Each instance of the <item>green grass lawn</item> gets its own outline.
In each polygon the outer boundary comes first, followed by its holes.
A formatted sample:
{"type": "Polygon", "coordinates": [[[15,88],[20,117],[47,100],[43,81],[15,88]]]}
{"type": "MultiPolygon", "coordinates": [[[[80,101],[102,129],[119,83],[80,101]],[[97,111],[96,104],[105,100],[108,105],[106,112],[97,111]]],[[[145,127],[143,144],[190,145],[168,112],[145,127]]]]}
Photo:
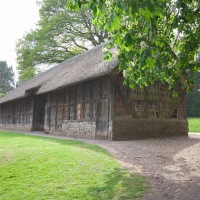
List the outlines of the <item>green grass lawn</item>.
{"type": "Polygon", "coordinates": [[[0,199],[3,200],[57,200],[72,200],[76,199],[87,200],[112,200],[122,199],[126,200],[131,199],[131,200],[140,198],[147,186],[147,184],[144,178],[135,174],[129,173],[120,166],[117,161],[113,158],[105,151],[99,147],[83,143],[78,141],[47,138],[27,135],[5,131],[0,131],[0,199]]]}
{"type": "Polygon", "coordinates": [[[189,132],[199,132],[200,134],[200,118],[188,118],[189,128],[189,132]]]}

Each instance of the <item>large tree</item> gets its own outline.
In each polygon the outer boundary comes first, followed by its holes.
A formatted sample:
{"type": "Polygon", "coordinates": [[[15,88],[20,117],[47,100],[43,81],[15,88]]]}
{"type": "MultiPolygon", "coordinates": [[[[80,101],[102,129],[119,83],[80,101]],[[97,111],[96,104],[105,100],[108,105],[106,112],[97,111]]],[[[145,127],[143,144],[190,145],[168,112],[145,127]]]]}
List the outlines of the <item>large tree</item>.
{"type": "Polygon", "coordinates": [[[91,23],[92,19],[92,15],[90,10],[86,8],[82,8],[77,12],[69,10],[66,6],[68,0],[42,0],[38,3],[40,7],[40,19],[36,29],[29,32],[23,38],[18,41],[17,46],[17,56],[19,75],[19,81],[22,82],[30,78],[40,70],[38,69],[41,65],[46,67],[47,65],[56,64],[61,62],[68,58],[87,50],[93,46],[97,45],[103,42],[107,36],[106,32],[101,30],[97,28],[91,23]]]}
{"type": "MultiPolygon", "coordinates": [[[[199,0],[114,0],[71,0],[68,4],[69,7],[73,9],[79,9],[86,3],[94,13],[94,23],[99,27],[110,33],[110,42],[107,46],[107,48],[117,47],[119,51],[119,69],[124,70],[125,82],[132,88],[138,85],[143,87],[158,80],[169,83],[170,87],[172,88],[180,82],[188,89],[193,85],[193,73],[199,69],[199,65],[195,59],[197,52],[200,47],[200,5],[199,0]]],[[[109,51],[106,55],[107,60],[110,56],[109,51]]]]}
{"type": "Polygon", "coordinates": [[[2,96],[6,94],[6,93],[11,91],[14,87],[14,75],[13,70],[11,66],[9,68],[7,65],[6,61],[0,61],[0,96],[2,96]]]}

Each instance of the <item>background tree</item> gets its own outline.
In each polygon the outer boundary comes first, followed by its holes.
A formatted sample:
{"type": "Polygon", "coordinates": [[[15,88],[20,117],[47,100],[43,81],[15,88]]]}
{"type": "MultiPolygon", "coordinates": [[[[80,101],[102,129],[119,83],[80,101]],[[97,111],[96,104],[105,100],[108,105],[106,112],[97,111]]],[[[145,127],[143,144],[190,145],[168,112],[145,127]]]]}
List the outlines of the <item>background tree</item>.
{"type": "Polygon", "coordinates": [[[107,36],[106,32],[96,28],[91,22],[92,20],[92,15],[90,10],[86,8],[82,8],[77,12],[69,10],[66,6],[68,0],[42,0],[38,3],[40,7],[40,19],[37,28],[34,30],[32,30],[28,33],[21,39],[17,42],[17,56],[19,75],[19,81],[22,82],[32,77],[38,73],[41,65],[46,69],[47,65],[56,64],[62,62],[67,59],[103,42],[107,36]]]}
{"type": "MultiPolygon", "coordinates": [[[[187,111],[187,116],[190,117],[200,117],[200,73],[198,72],[197,71],[194,75],[194,89],[192,93],[188,93],[187,96],[187,107],[186,105],[187,111]]],[[[198,56],[197,54],[196,59],[197,63],[200,63],[200,54],[198,51],[198,56]]]]}
{"type": "Polygon", "coordinates": [[[14,75],[13,70],[11,66],[9,68],[7,65],[6,61],[0,61],[0,96],[2,96],[6,94],[6,93],[11,91],[14,87],[14,75]]]}
{"type": "Polygon", "coordinates": [[[190,117],[200,117],[200,73],[198,72],[197,71],[194,75],[194,82],[195,88],[193,92],[188,94],[187,95],[187,116],[190,117]]]}
{"type": "MultiPolygon", "coordinates": [[[[125,1],[117,0],[71,0],[67,5],[72,9],[78,9],[82,7],[82,5],[87,4],[93,12],[94,16],[94,23],[100,28],[104,29],[110,33],[110,42],[107,47],[109,49],[113,47],[117,47],[119,51],[119,69],[124,70],[125,82],[132,88],[139,84],[142,87],[153,83],[158,80],[169,83],[171,89],[181,81],[188,90],[193,84],[193,73],[199,69],[199,65],[195,61],[195,56],[200,46],[200,4],[199,0],[123,0],[125,1]]],[[[109,59],[111,55],[108,51],[105,58],[109,59]]]]}

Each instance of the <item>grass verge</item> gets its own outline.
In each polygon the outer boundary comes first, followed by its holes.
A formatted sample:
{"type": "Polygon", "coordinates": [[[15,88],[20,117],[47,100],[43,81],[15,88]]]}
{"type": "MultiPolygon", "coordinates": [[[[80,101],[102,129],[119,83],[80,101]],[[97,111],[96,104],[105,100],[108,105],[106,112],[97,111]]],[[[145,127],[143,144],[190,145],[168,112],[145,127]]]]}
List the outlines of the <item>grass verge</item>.
{"type": "Polygon", "coordinates": [[[72,200],[76,199],[87,200],[93,200],[122,199],[126,200],[131,199],[137,199],[141,197],[147,185],[145,179],[138,175],[129,173],[120,166],[115,159],[110,156],[106,151],[97,146],[83,143],[83,142],[40,137],[36,136],[32,136],[6,131],[0,131],[0,200],[12,200],[41,199],[72,200]]]}
{"type": "Polygon", "coordinates": [[[200,118],[188,118],[189,130],[189,132],[196,132],[200,133],[200,118]]]}

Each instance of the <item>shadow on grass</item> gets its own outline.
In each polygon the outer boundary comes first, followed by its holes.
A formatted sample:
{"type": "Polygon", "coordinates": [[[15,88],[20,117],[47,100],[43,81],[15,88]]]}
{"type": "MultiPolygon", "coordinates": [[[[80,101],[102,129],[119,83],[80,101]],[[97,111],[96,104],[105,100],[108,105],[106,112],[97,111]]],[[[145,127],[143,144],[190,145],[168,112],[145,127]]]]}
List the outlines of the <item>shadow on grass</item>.
{"type": "Polygon", "coordinates": [[[139,199],[141,198],[143,194],[145,189],[147,189],[147,184],[144,178],[138,175],[134,174],[127,173],[127,171],[120,168],[115,168],[111,174],[106,175],[106,179],[107,181],[102,185],[100,184],[96,186],[88,188],[88,192],[90,195],[90,199],[93,200],[117,199],[120,200],[130,200],[139,199]]]}

